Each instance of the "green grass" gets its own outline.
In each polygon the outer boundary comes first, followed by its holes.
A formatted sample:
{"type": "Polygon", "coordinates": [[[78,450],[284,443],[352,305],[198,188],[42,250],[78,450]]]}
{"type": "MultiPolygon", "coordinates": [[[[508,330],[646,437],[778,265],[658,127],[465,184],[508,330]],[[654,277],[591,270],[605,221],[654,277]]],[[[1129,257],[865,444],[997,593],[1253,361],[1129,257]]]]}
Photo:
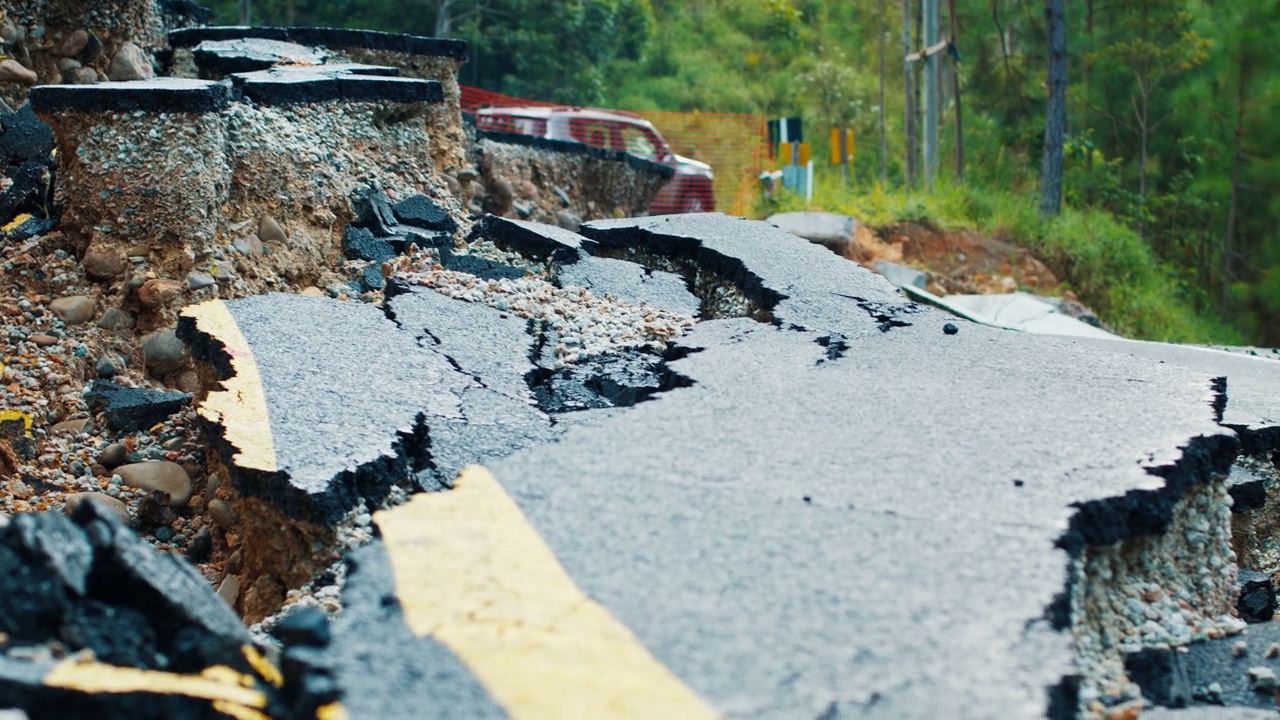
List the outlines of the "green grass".
{"type": "Polygon", "coordinates": [[[813,203],[807,207],[802,198],[788,193],[767,207],[757,208],[761,214],[808,209],[847,214],[874,228],[905,221],[925,223],[942,230],[976,230],[1030,249],[1065,281],[1061,289],[1071,289],[1108,324],[1126,336],[1140,339],[1207,344],[1241,344],[1240,333],[1211,315],[1197,310],[1194,285],[1179,277],[1171,267],[1159,261],[1150,247],[1132,230],[1104,211],[1065,209],[1057,218],[1040,218],[1037,193],[995,190],[941,181],[933,193],[907,192],[860,184],[845,188],[834,171],[819,175],[813,203]]]}

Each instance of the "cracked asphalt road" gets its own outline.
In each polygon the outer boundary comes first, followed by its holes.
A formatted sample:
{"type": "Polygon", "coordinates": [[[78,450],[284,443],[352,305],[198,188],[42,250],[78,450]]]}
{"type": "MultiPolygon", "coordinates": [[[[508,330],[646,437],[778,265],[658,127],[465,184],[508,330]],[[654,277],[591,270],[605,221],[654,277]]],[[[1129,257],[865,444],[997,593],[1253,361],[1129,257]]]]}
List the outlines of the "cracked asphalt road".
{"type": "MultiPolygon", "coordinates": [[[[1188,487],[1223,476],[1236,450],[1235,435],[1216,421],[1217,368],[1183,367],[1064,341],[981,327],[905,301],[879,276],[770,226],[712,215],[601,222],[584,226],[589,248],[644,250],[724,277],[769,314],[770,323],[741,318],[704,321],[673,343],[667,368],[686,382],[632,408],[551,417],[538,408],[528,385],[533,337],[523,320],[416,289],[391,299],[388,311],[273,295],[226,304],[262,369],[272,426],[297,457],[330,458],[333,486],[361,453],[392,453],[390,432],[405,432],[418,412],[428,432],[431,470],[447,485],[468,464],[455,489],[426,495],[375,517],[383,537],[361,552],[332,649],[348,709],[385,716],[546,716],[546,708],[520,700],[531,668],[577,671],[596,706],[567,690],[561,705],[603,714],[636,691],[598,657],[661,674],[688,707],[735,717],[1069,717],[1076,707],[1058,688],[1075,671],[1068,627],[1058,613],[1073,552],[1162,529],[1170,509],[1188,487]],[[577,652],[559,646],[575,629],[575,614],[535,615],[537,592],[503,579],[501,553],[545,543],[540,566],[598,610],[604,630],[585,630],[577,652]],[[525,540],[494,541],[472,513],[439,510],[477,482],[488,489],[480,506],[504,505],[502,532],[527,525],[525,540]],[[445,558],[469,552],[473,574],[412,572],[435,549],[445,558]],[[426,622],[412,598],[447,596],[448,607],[426,622]],[[631,638],[627,652],[599,654],[598,643],[619,633],[631,638]],[[496,603],[503,607],[479,633],[466,629],[496,603]],[[398,705],[391,698],[438,698],[464,701],[398,705]],[[371,636],[393,656],[370,652],[371,636]],[[1151,500],[1140,512],[1125,497],[1151,500]],[[533,623],[542,633],[514,632],[533,623]]],[[[284,461],[279,480],[312,493],[313,481],[294,482],[284,461]]]]}

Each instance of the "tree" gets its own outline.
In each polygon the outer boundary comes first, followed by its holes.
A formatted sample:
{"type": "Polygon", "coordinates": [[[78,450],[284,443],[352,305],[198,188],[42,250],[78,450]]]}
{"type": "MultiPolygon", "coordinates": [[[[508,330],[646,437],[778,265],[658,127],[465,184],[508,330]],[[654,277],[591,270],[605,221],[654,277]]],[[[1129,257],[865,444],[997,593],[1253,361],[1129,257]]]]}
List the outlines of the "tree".
{"type": "MultiPolygon", "coordinates": [[[[1168,115],[1153,118],[1153,103],[1159,89],[1171,77],[1200,65],[1208,58],[1209,42],[1192,28],[1193,16],[1181,8],[1179,0],[1141,0],[1137,15],[1124,19],[1118,28],[1122,36],[1112,44],[1096,52],[1091,59],[1132,73],[1132,89],[1129,97],[1134,127],[1139,137],[1138,194],[1141,205],[1139,217],[1139,232],[1144,235],[1147,219],[1149,143],[1152,132],[1167,119],[1168,115]]],[[[1123,124],[1128,124],[1113,114],[1112,119],[1123,124]]]]}
{"type": "Polygon", "coordinates": [[[1048,70],[1049,95],[1045,123],[1045,134],[1041,180],[1041,214],[1048,216],[1058,215],[1061,210],[1063,182],[1063,147],[1066,123],[1066,101],[1065,94],[1067,79],[1066,25],[1063,0],[1046,0],[1046,26],[1049,37],[1048,70]]]}

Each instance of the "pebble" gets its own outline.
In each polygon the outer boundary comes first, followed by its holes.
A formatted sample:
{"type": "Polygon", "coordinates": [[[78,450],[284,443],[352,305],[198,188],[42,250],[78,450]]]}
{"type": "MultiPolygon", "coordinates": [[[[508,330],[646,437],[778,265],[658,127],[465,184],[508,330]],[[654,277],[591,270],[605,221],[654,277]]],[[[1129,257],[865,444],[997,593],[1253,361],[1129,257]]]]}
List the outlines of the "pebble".
{"type": "Polygon", "coordinates": [[[115,362],[108,355],[102,355],[95,364],[95,369],[99,378],[106,379],[110,379],[117,373],[118,369],[115,362]]]}
{"type": "Polygon", "coordinates": [[[143,344],[143,356],[148,372],[154,374],[165,374],[181,368],[187,361],[186,346],[177,336],[175,330],[165,330],[153,334],[146,339],[143,344]]]}
{"type": "Polygon", "coordinates": [[[257,235],[259,240],[264,243],[285,243],[287,240],[285,233],[277,221],[269,215],[263,215],[259,221],[257,235]]]}
{"type": "Polygon", "coordinates": [[[128,463],[115,469],[115,473],[120,476],[125,485],[150,491],[160,491],[168,494],[170,507],[182,507],[187,503],[192,491],[192,481],[184,469],[178,464],[168,461],[128,463]]]}
{"type": "Polygon", "coordinates": [[[123,501],[100,492],[79,492],[68,495],[65,499],[64,509],[67,514],[73,514],[82,502],[92,502],[97,503],[109,510],[127,524],[132,520],[127,506],[123,501]]]}
{"type": "Polygon", "coordinates": [[[257,255],[262,253],[263,249],[263,244],[261,240],[256,237],[239,237],[234,240],[232,244],[236,251],[244,255],[257,255]]]}
{"type": "Polygon", "coordinates": [[[109,61],[108,76],[112,81],[125,81],[150,79],[154,77],[154,72],[149,57],[139,48],[131,42],[125,42],[116,52],[109,61]]]}
{"type": "Polygon", "coordinates": [[[113,469],[124,464],[127,458],[127,450],[124,444],[120,443],[113,443],[104,448],[98,459],[99,463],[106,468],[113,469]]]}
{"type": "Polygon", "coordinates": [[[128,312],[117,307],[110,307],[105,310],[97,325],[103,329],[116,330],[129,329],[134,327],[136,322],[133,316],[128,312]]]}
{"type": "Polygon", "coordinates": [[[1233,643],[1231,649],[1232,656],[1236,658],[1244,657],[1248,651],[1248,643],[1243,640],[1238,640],[1233,643]]]}
{"type": "Polygon", "coordinates": [[[209,501],[208,506],[208,512],[210,517],[217,526],[225,531],[233,529],[238,520],[238,516],[225,501],[216,498],[209,501]]]}
{"type": "Polygon", "coordinates": [[[95,306],[91,298],[84,296],[70,296],[55,299],[49,303],[49,310],[69,325],[77,325],[87,322],[93,317],[95,306]]]}
{"type": "Polygon", "coordinates": [[[212,548],[212,542],[211,535],[207,527],[201,527],[192,537],[188,545],[186,554],[189,560],[198,563],[206,561],[210,556],[212,548]]]}
{"type": "Polygon", "coordinates": [[[117,252],[101,249],[89,249],[82,260],[82,265],[87,275],[91,278],[99,280],[109,280],[122,274],[128,266],[126,259],[117,252]]]}
{"type": "Polygon", "coordinates": [[[60,433],[80,434],[92,430],[92,422],[90,418],[79,418],[60,422],[52,426],[50,432],[55,434],[60,433]]]}
{"type": "Polygon", "coordinates": [[[234,607],[240,593],[240,584],[236,576],[229,572],[219,586],[217,591],[219,596],[230,606],[234,607]]]}
{"type": "Polygon", "coordinates": [[[25,67],[17,61],[12,59],[6,59],[0,62],[0,82],[15,82],[30,85],[35,85],[38,81],[38,77],[35,72],[25,67]]]}
{"type": "Polygon", "coordinates": [[[197,271],[193,271],[187,277],[187,281],[188,287],[192,290],[197,290],[214,285],[216,281],[214,277],[207,273],[197,271]]]}
{"type": "Polygon", "coordinates": [[[1275,672],[1270,668],[1263,666],[1255,666],[1248,669],[1247,674],[1252,687],[1256,692],[1267,693],[1274,693],[1277,688],[1277,678],[1275,672]]]}
{"type": "Polygon", "coordinates": [[[29,341],[40,347],[47,347],[55,344],[58,342],[58,338],[47,334],[34,334],[27,337],[29,341]]]}
{"type": "Polygon", "coordinates": [[[171,304],[182,295],[183,287],[178,281],[166,279],[149,279],[137,291],[139,301],[145,306],[151,308],[157,308],[171,304]]]}
{"type": "Polygon", "coordinates": [[[943,327],[943,332],[948,335],[954,335],[959,332],[959,328],[955,324],[951,323],[946,323],[943,327]]]}
{"type": "Polygon", "coordinates": [[[58,54],[66,58],[71,58],[77,56],[88,45],[89,39],[86,29],[80,28],[67,35],[60,44],[58,48],[58,54]]]}

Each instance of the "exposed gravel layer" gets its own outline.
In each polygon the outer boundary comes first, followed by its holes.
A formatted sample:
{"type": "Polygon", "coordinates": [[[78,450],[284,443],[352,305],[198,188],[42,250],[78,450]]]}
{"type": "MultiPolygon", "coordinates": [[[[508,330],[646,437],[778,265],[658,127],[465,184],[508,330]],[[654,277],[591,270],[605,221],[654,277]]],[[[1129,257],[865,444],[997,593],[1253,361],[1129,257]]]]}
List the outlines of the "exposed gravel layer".
{"type": "Polygon", "coordinates": [[[1246,624],[1233,615],[1236,556],[1231,547],[1230,498],[1222,481],[1190,488],[1175,508],[1170,526],[1161,536],[1142,535],[1105,548],[1091,548],[1075,563],[1072,601],[1078,666],[1086,681],[1080,692],[1080,710],[1085,717],[1100,717],[1141,702],[1141,691],[1125,674],[1124,655],[1146,648],[1168,648],[1242,632],[1246,624]]]}

